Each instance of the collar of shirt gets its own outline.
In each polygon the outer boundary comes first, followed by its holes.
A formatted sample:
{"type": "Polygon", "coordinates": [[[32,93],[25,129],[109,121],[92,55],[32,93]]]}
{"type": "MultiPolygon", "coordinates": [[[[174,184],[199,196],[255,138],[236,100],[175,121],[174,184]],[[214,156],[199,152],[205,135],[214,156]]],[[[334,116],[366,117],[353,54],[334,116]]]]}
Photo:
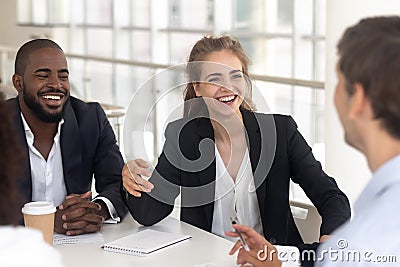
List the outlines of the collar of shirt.
{"type": "Polygon", "coordinates": [[[400,164],[400,154],[399,154],[385,163],[376,170],[372,177],[370,181],[360,195],[354,206],[354,213],[356,214],[369,206],[369,204],[376,199],[394,184],[400,182],[400,176],[398,171],[400,164]]]}
{"type": "MultiPolygon", "coordinates": [[[[23,113],[21,111],[21,115],[23,126],[25,131],[26,139],[27,139],[28,145],[32,146],[34,141],[34,137],[33,133],[30,128],[24,117],[23,113]]],[[[54,141],[57,145],[60,137],[61,127],[64,123],[64,119],[61,119],[58,125],[57,133],[56,134],[54,138],[54,141]]]]}

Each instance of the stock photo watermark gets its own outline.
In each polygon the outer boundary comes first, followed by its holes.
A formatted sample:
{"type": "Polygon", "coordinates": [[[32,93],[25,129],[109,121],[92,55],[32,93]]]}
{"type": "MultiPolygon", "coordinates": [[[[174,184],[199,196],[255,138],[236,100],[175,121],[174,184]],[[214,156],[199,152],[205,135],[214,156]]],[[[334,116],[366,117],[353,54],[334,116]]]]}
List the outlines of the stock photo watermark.
{"type": "Polygon", "coordinates": [[[317,252],[313,250],[304,250],[300,253],[298,250],[272,250],[265,246],[264,249],[258,251],[257,258],[261,261],[272,260],[276,255],[283,262],[313,261],[318,262],[324,261],[325,262],[368,263],[397,263],[400,259],[395,255],[387,255],[377,254],[372,251],[367,249],[363,250],[359,249],[349,249],[349,245],[346,239],[341,238],[337,240],[336,247],[329,247],[328,249],[320,250],[317,252]]]}

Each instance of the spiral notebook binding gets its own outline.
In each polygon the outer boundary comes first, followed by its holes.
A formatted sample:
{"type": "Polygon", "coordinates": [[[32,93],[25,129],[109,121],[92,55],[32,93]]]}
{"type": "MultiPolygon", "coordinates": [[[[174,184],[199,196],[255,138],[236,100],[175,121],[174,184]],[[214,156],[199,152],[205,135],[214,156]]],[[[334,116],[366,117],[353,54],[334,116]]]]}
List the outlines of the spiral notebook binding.
{"type": "Polygon", "coordinates": [[[106,251],[123,254],[139,256],[146,256],[147,253],[143,252],[143,248],[138,247],[136,248],[125,248],[105,245],[101,247],[106,251]]]}

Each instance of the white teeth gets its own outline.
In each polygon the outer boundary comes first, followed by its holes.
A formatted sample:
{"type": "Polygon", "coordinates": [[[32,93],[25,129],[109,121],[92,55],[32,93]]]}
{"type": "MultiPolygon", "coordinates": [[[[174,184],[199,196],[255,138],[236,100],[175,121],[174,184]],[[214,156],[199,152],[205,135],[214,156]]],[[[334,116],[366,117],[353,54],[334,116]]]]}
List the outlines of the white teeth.
{"type": "Polygon", "coordinates": [[[53,100],[59,100],[62,98],[60,96],[52,95],[47,95],[43,96],[43,98],[53,100]]]}
{"type": "Polygon", "coordinates": [[[222,102],[227,102],[231,101],[236,97],[234,96],[229,96],[225,97],[220,97],[218,100],[222,102]]]}

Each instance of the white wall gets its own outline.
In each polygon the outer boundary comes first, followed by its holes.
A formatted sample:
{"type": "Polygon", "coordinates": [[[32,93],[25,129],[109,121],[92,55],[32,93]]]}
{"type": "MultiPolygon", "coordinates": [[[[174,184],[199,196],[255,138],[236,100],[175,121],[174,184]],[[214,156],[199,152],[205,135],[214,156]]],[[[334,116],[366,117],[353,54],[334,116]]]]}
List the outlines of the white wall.
{"type": "Polygon", "coordinates": [[[336,45],[338,41],[347,27],[356,23],[363,17],[383,15],[395,15],[395,11],[400,14],[400,0],[383,0],[379,1],[373,0],[328,0],[327,5],[326,65],[326,84],[325,82],[326,96],[325,140],[326,146],[326,164],[327,172],[335,177],[341,188],[348,196],[352,205],[371,176],[363,155],[357,151],[345,144],[343,140],[343,131],[338,119],[333,103],[333,95],[337,80],[335,72],[335,67],[337,59],[337,55],[336,45]]]}

